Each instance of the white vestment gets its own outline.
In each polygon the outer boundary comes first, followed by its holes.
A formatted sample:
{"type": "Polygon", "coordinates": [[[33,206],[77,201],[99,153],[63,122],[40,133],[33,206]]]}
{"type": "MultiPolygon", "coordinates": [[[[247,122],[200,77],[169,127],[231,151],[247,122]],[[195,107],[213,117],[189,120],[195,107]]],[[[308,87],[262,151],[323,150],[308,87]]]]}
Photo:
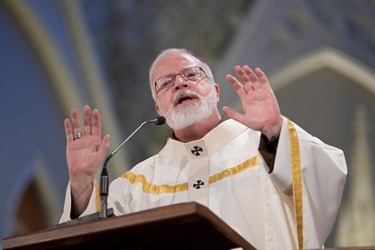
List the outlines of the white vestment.
{"type": "MultiPolygon", "coordinates": [[[[112,182],[109,189],[108,206],[113,208],[116,216],[134,212],[183,202],[196,201],[205,205],[258,249],[276,249],[321,248],[333,227],[339,207],[345,182],[347,169],[343,151],[326,144],[306,132],[285,117],[279,139],[273,171],[269,175],[269,169],[259,152],[260,134],[231,119],[224,121],[200,140],[184,143],[170,138],[160,153],[138,164],[134,168],[112,182]]],[[[88,206],[82,216],[98,211],[98,196],[94,190],[88,206]]],[[[69,185],[61,222],[70,220],[71,202],[69,185]]]]}

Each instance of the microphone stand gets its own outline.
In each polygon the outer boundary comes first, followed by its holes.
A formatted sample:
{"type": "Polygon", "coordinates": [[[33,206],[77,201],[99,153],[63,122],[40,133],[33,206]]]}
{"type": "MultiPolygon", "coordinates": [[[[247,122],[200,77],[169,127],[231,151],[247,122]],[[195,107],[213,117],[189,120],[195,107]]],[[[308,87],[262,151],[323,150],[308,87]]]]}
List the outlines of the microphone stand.
{"type": "Polygon", "coordinates": [[[113,150],[111,154],[107,156],[104,162],[102,170],[100,177],[100,199],[101,197],[100,204],[100,217],[98,218],[105,218],[113,215],[113,209],[108,209],[107,206],[107,202],[109,187],[109,178],[107,168],[107,164],[108,162],[113,156],[136,132],[146,124],[149,123],[153,123],[156,125],[161,125],[165,123],[165,118],[163,117],[157,117],[151,120],[145,121],[131,134],[115,149],[113,150]]]}

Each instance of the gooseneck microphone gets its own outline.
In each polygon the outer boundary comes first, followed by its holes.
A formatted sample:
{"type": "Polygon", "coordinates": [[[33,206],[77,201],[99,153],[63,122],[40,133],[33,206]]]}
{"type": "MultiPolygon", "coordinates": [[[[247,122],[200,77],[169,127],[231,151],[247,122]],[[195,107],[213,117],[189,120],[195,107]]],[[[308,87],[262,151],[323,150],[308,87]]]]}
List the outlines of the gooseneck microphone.
{"type": "Polygon", "coordinates": [[[163,125],[166,121],[165,117],[161,116],[158,116],[151,120],[145,121],[136,129],[115,149],[107,156],[104,162],[102,170],[100,177],[100,193],[101,203],[100,214],[100,218],[106,218],[108,215],[107,201],[109,185],[109,178],[108,174],[107,167],[106,168],[108,162],[117,152],[136,132],[146,124],[148,123],[152,123],[156,125],[163,125]]]}

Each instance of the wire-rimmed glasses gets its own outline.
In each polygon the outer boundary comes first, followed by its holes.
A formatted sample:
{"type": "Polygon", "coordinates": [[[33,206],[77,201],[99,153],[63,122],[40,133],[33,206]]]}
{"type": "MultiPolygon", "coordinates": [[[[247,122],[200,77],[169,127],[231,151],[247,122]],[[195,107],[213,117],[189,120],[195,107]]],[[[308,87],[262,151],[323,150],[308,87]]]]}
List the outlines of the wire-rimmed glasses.
{"type": "Polygon", "coordinates": [[[155,81],[155,90],[157,95],[159,91],[163,89],[166,89],[174,85],[177,75],[180,75],[185,81],[198,82],[208,76],[207,75],[202,68],[198,66],[193,66],[195,67],[190,67],[183,70],[180,73],[176,74],[172,74],[163,76],[159,78],[155,81]]]}

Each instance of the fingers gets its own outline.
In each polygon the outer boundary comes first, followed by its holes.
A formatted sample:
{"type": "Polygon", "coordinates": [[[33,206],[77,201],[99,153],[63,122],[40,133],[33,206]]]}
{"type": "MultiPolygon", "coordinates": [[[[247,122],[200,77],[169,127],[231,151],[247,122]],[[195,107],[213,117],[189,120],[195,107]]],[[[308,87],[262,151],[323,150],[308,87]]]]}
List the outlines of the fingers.
{"type": "Polygon", "coordinates": [[[73,127],[73,134],[77,133],[81,133],[81,129],[78,113],[77,109],[73,108],[71,111],[71,116],[73,127]]]}
{"type": "Polygon", "coordinates": [[[96,109],[95,108],[93,112],[93,116],[92,123],[93,121],[92,131],[92,135],[100,138],[101,136],[101,129],[102,131],[101,124],[101,120],[99,111],[96,109]]]}
{"type": "Polygon", "coordinates": [[[69,119],[65,119],[64,123],[67,140],[69,141],[74,139],[74,134],[79,133],[84,133],[84,135],[91,135],[96,136],[100,138],[101,136],[101,129],[102,131],[101,124],[100,114],[97,109],[91,110],[90,106],[86,105],[84,107],[84,112],[83,117],[84,122],[83,131],[82,130],[78,113],[77,109],[73,108],[71,111],[71,121],[70,123],[69,119]]]}
{"type": "Polygon", "coordinates": [[[258,78],[260,81],[261,86],[263,90],[266,90],[271,89],[269,81],[266,75],[260,68],[256,68],[255,70],[255,74],[256,73],[258,78]]]}
{"type": "Polygon", "coordinates": [[[255,69],[255,73],[248,65],[245,65],[241,67],[237,65],[234,69],[237,75],[238,79],[229,74],[228,73],[227,78],[228,80],[235,89],[239,93],[243,92],[248,93],[252,91],[261,91],[267,88],[269,88],[269,83],[267,78],[263,71],[258,68],[255,69]]]}
{"type": "Polygon", "coordinates": [[[227,79],[233,87],[238,93],[238,94],[242,95],[247,93],[244,89],[242,84],[234,77],[232,75],[228,74],[226,77],[227,79]]]}
{"type": "Polygon", "coordinates": [[[248,92],[252,90],[256,91],[261,90],[261,87],[259,83],[259,80],[253,71],[246,65],[245,64],[242,68],[239,66],[237,66],[236,65],[235,70],[239,78],[243,84],[245,88],[246,91],[248,92]]]}
{"type": "Polygon", "coordinates": [[[69,143],[73,141],[73,134],[71,124],[68,118],[67,117],[64,121],[65,132],[66,134],[67,143],[69,143]]]}
{"type": "Polygon", "coordinates": [[[85,105],[84,108],[84,134],[87,135],[91,135],[92,129],[91,121],[92,119],[92,115],[90,107],[87,105],[85,105]]]}
{"type": "Polygon", "coordinates": [[[104,136],[104,137],[102,141],[101,146],[98,150],[98,154],[103,158],[105,157],[109,149],[109,141],[110,137],[111,136],[108,135],[104,136]]]}

